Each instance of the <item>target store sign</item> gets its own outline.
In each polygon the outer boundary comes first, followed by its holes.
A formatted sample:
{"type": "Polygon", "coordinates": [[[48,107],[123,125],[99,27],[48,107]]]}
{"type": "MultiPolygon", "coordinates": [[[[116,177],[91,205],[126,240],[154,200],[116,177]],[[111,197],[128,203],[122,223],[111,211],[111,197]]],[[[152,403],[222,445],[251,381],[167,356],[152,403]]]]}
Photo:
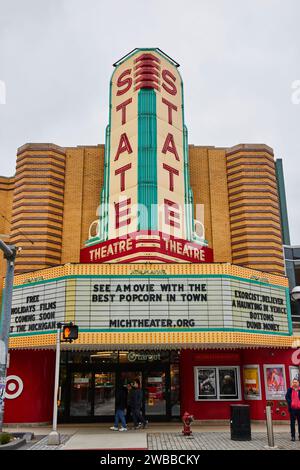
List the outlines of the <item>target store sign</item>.
{"type": "Polygon", "coordinates": [[[22,393],[23,391],[24,386],[23,381],[19,376],[15,375],[8,375],[6,379],[6,387],[5,398],[11,400],[18,398],[22,393]]]}

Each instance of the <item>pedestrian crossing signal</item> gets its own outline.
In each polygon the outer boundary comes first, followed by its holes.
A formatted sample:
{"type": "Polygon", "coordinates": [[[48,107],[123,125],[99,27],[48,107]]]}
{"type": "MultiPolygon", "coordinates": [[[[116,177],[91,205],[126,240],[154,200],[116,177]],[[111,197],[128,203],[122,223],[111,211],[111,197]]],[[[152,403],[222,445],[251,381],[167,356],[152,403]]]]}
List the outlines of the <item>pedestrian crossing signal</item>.
{"type": "Polygon", "coordinates": [[[72,325],[64,325],[63,328],[63,339],[66,341],[71,342],[77,339],[78,339],[78,326],[76,325],[70,324],[72,325]]]}

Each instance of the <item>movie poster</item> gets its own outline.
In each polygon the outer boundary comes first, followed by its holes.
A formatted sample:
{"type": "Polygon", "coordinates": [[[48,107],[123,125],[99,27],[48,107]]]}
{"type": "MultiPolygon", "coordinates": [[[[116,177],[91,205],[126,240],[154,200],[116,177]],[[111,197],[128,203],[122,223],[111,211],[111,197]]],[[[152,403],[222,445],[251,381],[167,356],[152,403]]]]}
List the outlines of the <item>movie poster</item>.
{"type": "Polygon", "coordinates": [[[269,400],[285,400],[286,388],[285,370],[284,365],[265,365],[264,368],[265,381],[266,399],[269,400]]]}
{"type": "Polygon", "coordinates": [[[257,400],[261,399],[260,375],[259,365],[247,365],[243,367],[243,382],[244,394],[244,398],[248,400],[257,400]]]}
{"type": "Polygon", "coordinates": [[[290,378],[290,382],[289,387],[290,385],[294,379],[300,380],[299,367],[295,366],[290,366],[289,368],[290,378]]]}
{"type": "Polygon", "coordinates": [[[219,388],[220,392],[219,397],[221,399],[225,399],[229,400],[234,399],[238,399],[239,394],[238,389],[237,368],[220,368],[218,369],[219,373],[219,388]]]}
{"type": "Polygon", "coordinates": [[[198,399],[216,399],[217,397],[216,368],[200,368],[197,370],[198,378],[197,376],[198,384],[198,399]]]}

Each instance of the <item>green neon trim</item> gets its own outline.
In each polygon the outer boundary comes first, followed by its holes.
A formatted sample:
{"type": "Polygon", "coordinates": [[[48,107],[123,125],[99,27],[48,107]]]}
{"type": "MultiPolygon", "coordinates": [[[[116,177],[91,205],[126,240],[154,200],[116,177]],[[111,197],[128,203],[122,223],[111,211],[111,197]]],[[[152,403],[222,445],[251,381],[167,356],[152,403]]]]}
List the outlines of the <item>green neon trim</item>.
{"type": "Polygon", "coordinates": [[[4,308],[5,288],[3,288],[1,292],[1,298],[2,296],[1,303],[1,308],[0,325],[0,331],[2,331],[2,327],[3,313],[4,308]]]}
{"type": "Polygon", "coordinates": [[[287,314],[289,329],[289,334],[292,335],[293,335],[293,327],[292,320],[291,305],[291,301],[289,288],[286,288],[286,300],[287,310],[287,314]]]}
{"type": "Polygon", "coordinates": [[[156,95],[154,90],[150,89],[141,89],[138,94],[138,195],[139,221],[138,230],[157,230],[158,226],[157,207],[158,196],[157,183],[157,128],[156,105],[156,95]]]}
{"type": "Polygon", "coordinates": [[[290,238],[287,207],[286,196],[284,178],[283,170],[282,159],[277,159],[275,162],[276,175],[280,209],[281,222],[282,236],[284,245],[290,245],[290,238]]]}
{"type": "Polygon", "coordinates": [[[195,235],[194,208],[194,199],[193,192],[190,181],[189,160],[188,133],[187,127],[185,123],[184,102],[184,90],[183,81],[180,72],[177,70],[181,80],[182,107],[183,138],[183,145],[184,167],[184,179],[185,201],[185,219],[186,235],[186,239],[202,245],[208,245],[208,241],[200,239],[195,235]]]}
{"type": "Polygon", "coordinates": [[[97,279],[101,278],[105,279],[116,278],[129,278],[142,279],[152,277],[156,279],[176,278],[197,278],[201,279],[205,278],[232,279],[244,282],[245,283],[249,282],[253,284],[270,287],[278,288],[287,292],[290,290],[287,287],[278,285],[274,285],[270,283],[266,283],[250,279],[247,279],[232,275],[225,274],[217,275],[210,274],[204,275],[151,275],[150,274],[144,275],[133,275],[127,274],[129,275],[67,275],[55,278],[43,280],[25,284],[14,286],[14,289],[37,285],[52,282],[63,280],[83,278],[97,279]]]}
{"type": "Polygon", "coordinates": [[[12,337],[16,337],[33,336],[39,335],[52,334],[56,334],[57,332],[56,328],[55,330],[43,330],[35,332],[19,333],[13,333],[8,336],[12,337]]]}
{"type": "Polygon", "coordinates": [[[115,64],[116,69],[122,64],[130,58],[135,55],[142,52],[155,52],[165,59],[167,61],[173,66],[174,66],[178,68],[179,64],[177,67],[176,64],[174,60],[173,62],[169,56],[164,54],[164,52],[159,50],[156,48],[137,48],[132,51],[132,52],[128,54],[122,59],[116,62],[116,66],[115,64]]]}
{"type": "Polygon", "coordinates": [[[101,240],[99,237],[96,236],[89,239],[89,240],[85,242],[85,246],[91,246],[97,243],[101,240]]]}

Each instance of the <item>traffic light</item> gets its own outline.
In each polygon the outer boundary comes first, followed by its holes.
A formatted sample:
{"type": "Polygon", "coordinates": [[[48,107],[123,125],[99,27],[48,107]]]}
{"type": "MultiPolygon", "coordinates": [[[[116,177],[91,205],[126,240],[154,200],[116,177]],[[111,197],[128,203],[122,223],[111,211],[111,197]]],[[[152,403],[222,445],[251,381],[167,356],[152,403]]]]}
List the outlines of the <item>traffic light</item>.
{"type": "Polygon", "coordinates": [[[78,339],[78,326],[76,325],[71,324],[67,325],[64,325],[63,328],[63,339],[66,341],[71,342],[74,340],[78,339]]]}

